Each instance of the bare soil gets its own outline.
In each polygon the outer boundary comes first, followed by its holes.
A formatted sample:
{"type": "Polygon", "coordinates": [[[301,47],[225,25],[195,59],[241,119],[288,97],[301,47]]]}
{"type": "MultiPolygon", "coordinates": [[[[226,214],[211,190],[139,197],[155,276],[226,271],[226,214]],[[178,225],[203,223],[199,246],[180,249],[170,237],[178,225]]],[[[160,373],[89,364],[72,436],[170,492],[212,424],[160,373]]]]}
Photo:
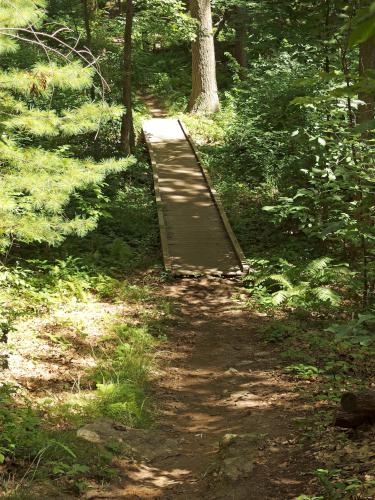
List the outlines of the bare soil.
{"type": "MultiPolygon", "coordinates": [[[[265,318],[259,313],[250,312],[242,305],[241,290],[235,282],[215,279],[183,279],[165,287],[160,293],[168,295],[175,303],[175,322],[168,335],[169,339],[160,355],[162,368],[153,381],[153,396],[160,410],[155,428],[143,435],[143,459],[119,459],[116,464],[119,469],[118,481],[108,489],[88,492],[86,498],[171,499],[233,499],[238,500],[291,499],[309,491],[312,480],[311,473],[316,466],[312,453],[301,444],[294,421],[312,411],[299,402],[298,382],[293,382],[283,375],[276,352],[264,343],[260,335],[261,325],[265,318]]],[[[128,431],[123,434],[130,444],[139,443],[139,433],[128,431]]]]}

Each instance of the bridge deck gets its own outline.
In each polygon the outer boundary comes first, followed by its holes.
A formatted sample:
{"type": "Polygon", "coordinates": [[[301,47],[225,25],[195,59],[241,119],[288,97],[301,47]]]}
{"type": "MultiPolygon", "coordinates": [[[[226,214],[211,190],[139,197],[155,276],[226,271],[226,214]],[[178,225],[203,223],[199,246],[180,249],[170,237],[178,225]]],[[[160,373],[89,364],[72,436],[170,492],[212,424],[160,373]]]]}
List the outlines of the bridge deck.
{"type": "Polygon", "coordinates": [[[208,176],[201,166],[198,155],[189,135],[179,120],[166,118],[154,118],[144,122],[144,131],[153,166],[156,197],[157,201],[164,261],[166,269],[177,275],[193,275],[197,274],[214,275],[224,275],[241,274],[245,271],[244,257],[213,189],[208,176]]]}

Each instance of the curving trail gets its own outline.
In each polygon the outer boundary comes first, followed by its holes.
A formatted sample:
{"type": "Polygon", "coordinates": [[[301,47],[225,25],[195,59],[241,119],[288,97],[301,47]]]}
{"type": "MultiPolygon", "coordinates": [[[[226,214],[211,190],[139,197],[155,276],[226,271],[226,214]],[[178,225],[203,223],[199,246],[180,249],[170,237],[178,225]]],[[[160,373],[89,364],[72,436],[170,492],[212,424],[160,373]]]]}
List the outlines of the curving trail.
{"type": "MultiPolygon", "coordinates": [[[[120,473],[115,485],[104,491],[91,492],[86,498],[192,500],[280,500],[297,498],[302,493],[308,493],[311,473],[315,466],[313,457],[300,445],[294,420],[309,412],[301,406],[296,386],[282,375],[277,354],[262,339],[260,333],[264,315],[247,310],[238,283],[227,278],[184,278],[162,287],[159,293],[169,297],[174,305],[174,322],[168,334],[168,344],[158,356],[162,369],[153,379],[153,395],[160,412],[154,429],[146,431],[129,430],[117,431],[115,437],[129,446],[133,459],[119,459],[116,465],[120,473]]],[[[180,122],[166,117],[152,97],[144,99],[155,117],[144,124],[144,132],[152,160],[165,267],[175,275],[237,275],[246,272],[243,255],[203,168],[190,138],[180,122]]]]}

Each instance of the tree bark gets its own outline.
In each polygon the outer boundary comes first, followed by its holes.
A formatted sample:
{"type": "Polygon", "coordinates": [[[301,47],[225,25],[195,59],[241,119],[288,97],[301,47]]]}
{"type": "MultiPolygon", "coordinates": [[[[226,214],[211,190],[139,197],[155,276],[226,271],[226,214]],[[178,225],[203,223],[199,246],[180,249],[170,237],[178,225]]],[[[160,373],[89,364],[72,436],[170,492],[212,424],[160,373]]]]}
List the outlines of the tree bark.
{"type": "MultiPolygon", "coordinates": [[[[375,98],[373,90],[366,90],[366,80],[373,77],[372,73],[375,69],[375,37],[371,37],[360,45],[359,52],[359,68],[360,84],[362,88],[358,95],[359,100],[365,103],[358,106],[357,119],[358,124],[364,124],[374,119],[375,103],[375,98]]],[[[369,243],[366,237],[362,234],[361,238],[362,242],[361,247],[362,254],[363,284],[362,300],[363,308],[368,306],[370,291],[373,285],[373,281],[370,277],[369,268],[368,270],[369,258],[368,249],[369,243]]],[[[362,215],[362,224],[364,223],[368,226],[373,226],[373,222],[371,218],[371,207],[374,203],[373,196],[372,199],[363,204],[362,215]]],[[[366,124],[361,136],[365,143],[374,137],[373,130],[366,130],[366,124]]],[[[363,203],[364,200],[362,192],[361,198],[363,203]]]]}
{"type": "Polygon", "coordinates": [[[86,35],[86,41],[87,47],[91,50],[92,41],[91,24],[91,8],[89,4],[89,0],[82,0],[83,6],[84,16],[84,20],[86,35]]]}
{"type": "MultiPolygon", "coordinates": [[[[370,76],[368,72],[375,69],[375,37],[372,37],[360,45],[359,58],[359,76],[365,80],[366,76],[370,76]]],[[[359,107],[358,116],[358,123],[364,123],[374,118],[375,102],[375,97],[373,92],[367,92],[365,88],[359,94],[359,99],[365,103],[359,107]]],[[[364,87],[365,85],[365,81],[363,81],[364,87]]]]}
{"type": "Polygon", "coordinates": [[[121,136],[120,150],[123,154],[128,155],[132,152],[135,146],[135,137],[133,120],[132,101],[132,35],[134,11],[133,8],[133,0],[127,0],[125,6],[125,15],[126,17],[124,35],[123,77],[123,104],[125,108],[125,111],[122,117],[121,136]]]}
{"type": "Polygon", "coordinates": [[[197,113],[208,114],[217,112],[220,108],[217,85],[216,74],[216,65],[213,32],[211,6],[210,0],[190,0],[190,10],[192,17],[198,21],[198,30],[196,38],[192,44],[192,90],[188,110],[192,113],[197,113]]]}
{"type": "Polygon", "coordinates": [[[233,13],[234,17],[235,37],[234,54],[233,54],[238,63],[240,67],[240,78],[244,80],[245,74],[245,70],[247,66],[247,51],[248,19],[248,12],[246,8],[242,7],[236,7],[233,13]]]}
{"type": "MultiPolygon", "coordinates": [[[[4,325],[0,327],[0,343],[5,344],[4,349],[6,351],[6,347],[8,343],[8,335],[10,332],[10,328],[5,323],[4,325]]],[[[0,369],[4,370],[9,368],[9,355],[7,353],[3,354],[0,354],[0,369]]]]}
{"type": "MultiPolygon", "coordinates": [[[[89,50],[91,53],[92,49],[92,36],[91,23],[92,5],[90,0],[82,0],[83,6],[84,23],[85,27],[86,37],[86,46],[89,50]]],[[[92,83],[90,90],[90,95],[92,100],[96,99],[95,98],[95,88],[93,84],[92,83]]]]}

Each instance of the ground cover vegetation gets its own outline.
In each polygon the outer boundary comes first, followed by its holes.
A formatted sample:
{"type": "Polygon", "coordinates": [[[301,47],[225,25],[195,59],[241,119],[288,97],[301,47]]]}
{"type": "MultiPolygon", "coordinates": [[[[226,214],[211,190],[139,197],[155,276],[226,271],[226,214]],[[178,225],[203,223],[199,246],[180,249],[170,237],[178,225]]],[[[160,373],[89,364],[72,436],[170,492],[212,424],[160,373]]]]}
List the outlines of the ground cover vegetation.
{"type": "Polygon", "coordinates": [[[119,451],[77,441],[75,430],[89,420],[105,415],[131,426],[151,426],[153,406],[148,397],[148,384],[159,343],[163,342],[170,304],[155,293],[165,276],[162,271],[150,168],[141,137],[141,119],[149,114],[144,98],[151,95],[168,113],[182,117],[192,133],[252,269],[244,279],[247,307],[265,312],[264,342],[280,352],[280,369],[317,408],[314,418],[300,423],[303,438],[317,445],[319,487],[314,498],[371,498],[374,493],[373,430],[347,431],[332,428],[333,411],[344,391],[374,387],[375,262],[374,201],[375,3],[356,0],[282,1],[212,0],[116,0],[0,0],[0,121],[1,125],[0,228],[0,316],[2,369],[0,462],[4,494],[20,499],[25,485],[50,478],[73,495],[83,493],[93,482],[108,481],[114,473],[110,457],[119,451]],[[36,370],[35,380],[26,382],[29,367],[36,370]],[[35,352],[45,353],[44,365],[35,352]]]}

